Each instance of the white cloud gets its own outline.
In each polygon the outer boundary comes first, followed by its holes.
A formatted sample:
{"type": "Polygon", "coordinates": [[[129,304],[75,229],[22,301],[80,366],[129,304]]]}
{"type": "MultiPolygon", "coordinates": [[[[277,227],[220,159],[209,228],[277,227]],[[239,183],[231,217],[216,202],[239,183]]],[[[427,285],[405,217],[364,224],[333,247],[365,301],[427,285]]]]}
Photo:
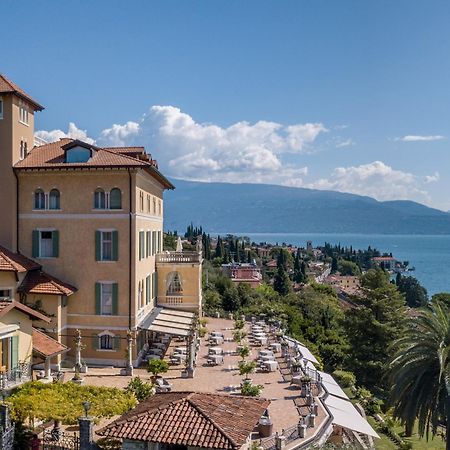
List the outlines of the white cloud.
{"type": "Polygon", "coordinates": [[[67,138],[67,137],[80,140],[91,144],[95,144],[95,140],[89,137],[86,130],[82,130],[78,128],[72,121],[69,124],[67,133],[61,130],[57,129],[50,131],[46,131],[42,130],[40,131],[36,131],[35,135],[39,138],[43,139],[48,142],[53,142],[58,140],[62,138],[67,138]]]}
{"type": "Polygon", "coordinates": [[[440,174],[437,172],[436,171],[433,175],[429,175],[425,176],[425,182],[427,183],[431,183],[436,182],[440,180],[440,174]]]}
{"type": "Polygon", "coordinates": [[[410,142],[431,141],[437,141],[446,139],[445,136],[439,135],[405,135],[407,136],[399,137],[394,139],[395,141],[410,142]]]}
{"type": "Polygon", "coordinates": [[[340,141],[336,144],[336,148],[341,148],[355,145],[355,142],[350,138],[342,141],[340,141]]]}
{"type": "Polygon", "coordinates": [[[267,121],[259,121],[253,124],[243,121],[235,123],[228,127],[223,127],[213,124],[196,122],[191,116],[172,106],[152,106],[139,123],[129,122],[123,125],[116,124],[102,132],[98,140],[100,145],[144,145],[156,157],[161,168],[166,174],[173,177],[205,181],[250,182],[301,185],[307,172],[306,167],[285,164],[282,159],[285,154],[301,154],[309,151],[319,135],[328,131],[322,123],[297,124],[285,126],[279,123],[267,121]]]}
{"type": "Polygon", "coordinates": [[[420,177],[407,172],[396,170],[381,161],[374,161],[374,162],[357,166],[343,167],[339,167],[335,169],[329,178],[322,178],[306,186],[311,188],[335,190],[369,196],[380,200],[409,199],[418,201],[429,202],[429,196],[423,186],[428,183],[438,181],[440,175],[436,174],[430,176],[420,177]]]}

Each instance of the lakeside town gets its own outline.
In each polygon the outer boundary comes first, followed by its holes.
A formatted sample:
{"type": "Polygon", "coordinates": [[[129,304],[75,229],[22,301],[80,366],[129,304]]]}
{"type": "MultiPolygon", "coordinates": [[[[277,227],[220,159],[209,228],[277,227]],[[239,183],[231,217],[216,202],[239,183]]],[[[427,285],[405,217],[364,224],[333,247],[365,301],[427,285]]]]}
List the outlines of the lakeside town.
{"type": "MultiPolygon", "coordinates": [[[[34,119],[45,107],[5,76],[0,74],[0,200],[3,208],[0,224],[0,387],[3,402],[0,406],[0,449],[121,449],[242,449],[287,450],[314,448],[377,448],[377,441],[388,442],[396,448],[418,448],[428,445],[414,415],[403,409],[405,389],[393,394],[400,382],[411,383],[400,370],[409,364],[401,338],[411,324],[421,325],[420,317],[429,313],[440,314],[448,307],[448,295],[430,299],[408,275],[409,263],[371,248],[363,250],[331,245],[315,246],[310,240],[301,248],[285,245],[258,244],[232,235],[213,238],[191,224],[183,236],[164,231],[164,192],[177,187],[158,169],[157,156],[142,147],[101,147],[82,139],[64,138],[51,142],[35,138],[34,119]],[[391,363],[389,381],[385,378],[387,360],[391,363]]],[[[444,448],[450,426],[440,411],[447,398],[439,390],[435,416],[429,418],[435,444],[444,448]]],[[[434,374],[425,373],[424,384],[434,374]]]]}

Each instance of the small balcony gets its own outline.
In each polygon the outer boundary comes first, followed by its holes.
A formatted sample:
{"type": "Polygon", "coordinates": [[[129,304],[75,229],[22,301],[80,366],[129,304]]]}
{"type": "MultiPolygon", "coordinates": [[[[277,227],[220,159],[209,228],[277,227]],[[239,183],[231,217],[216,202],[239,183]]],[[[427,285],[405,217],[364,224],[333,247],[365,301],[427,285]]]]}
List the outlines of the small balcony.
{"type": "Polygon", "coordinates": [[[201,255],[196,252],[165,252],[163,253],[158,253],[156,256],[156,264],[165,264],[163,263],[172,264],[188,264],[197,263],[197,264],[201,262],[201,255]]]}
{"type": "Polygon", "coordinates": [[[19,363],[15,368],[6,371],[0,372],[0,390],[3,391],[9,390],[31,380],[31,363],[19,363]]]}

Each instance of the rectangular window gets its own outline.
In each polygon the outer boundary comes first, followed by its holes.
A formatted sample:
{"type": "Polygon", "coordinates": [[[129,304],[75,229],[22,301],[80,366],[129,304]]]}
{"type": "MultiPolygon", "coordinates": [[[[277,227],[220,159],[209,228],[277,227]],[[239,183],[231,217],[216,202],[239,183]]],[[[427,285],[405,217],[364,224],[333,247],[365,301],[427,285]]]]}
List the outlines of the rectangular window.
{"type": "Polygon", "coordinates": [[[153,214],[156,215],[156,199],[157,198],[153,197],[153,214]]]}
{"type": "Polygon", "coordinates": [[[139,250],[138,248],[139,254],[139,260],[141,260],[145,258],[145,233],[144,231],[140,231],[139,234],[139,250]]]}
{"type": "Polygon", "coordinates": [[[156,253],[156,232],[154,231],[152,231],[152,255],[155,255],[156,253]]]}
{"type": "Polygon", "coordinates": [[[144,195],[143,191],[140,191],[140,211],[143,212],[144,210],[144,195]]]}
{"type": "Polygon", "coordinates": [[[106,334],[99,337],[99,348],[103,350],[112,350],[113,348],[113,336],[111,336],[106,334]]]}
{"type": "Polygon", "coordinates": [[[96,261],[118,261],[118,232],[114,230],[108,231],[101,231],[97,230],[95,237],[95,247],[96,261]]]}
{"type": "Polygon", "coordinates": [[[161,246],[162,248],[161,235],[161,231],[158,231],[157,234],[157,253],[160,253],[162,249],[161,246]]]}
{"type": "Polygon", "coordinates": [[[118,315],[118,284],[113,282],[99,282],[95,284],[95,298],[96,302],[95,309],[97,315],[118,315]]]}
{"type": "Polygon", "coordinates": [[[151,197],[148,193],[147,195],[147,212],[150,213],[151,211],[151,197]]]}
{"type": "Polygon", "coordinates": [[[151,298],[154,299],[157,297],[157,273],[155,272],[152,273],[151,290],[151,298]]]}
{"type": "Polygon", "coordinates": [[[34,230],[32,238],[32,253],[33,257],[47,258],[59,256],[59,232],[55,230],[54,231],[34,230]]]}
{"type": "Polygon", "coordinates": [[[151,233],[152,232],[148,231],[146,233],[146,256],[147,258],[151,256],[151,233]]]}
{"type": "Polygon", "coordinates": [[[6,289],[0,288],[0,300],[11,300],[12,298],[12,290],[10,289],[6,289]]]}
{"type": "Polygon", "coordinates": [[[28,109],[25,107],[27,106],[20,106],[19,109],[19,119],[21,123],[29,125],[28,124],[28,109]]]}
{"type": "Polygon", "coordinates": [[[146,302],[147,306],[150,302],[151,300],[151,278],[149,274],[146,278],[145,282],[146,284],[146,292],[145,294],[146,302]]]}

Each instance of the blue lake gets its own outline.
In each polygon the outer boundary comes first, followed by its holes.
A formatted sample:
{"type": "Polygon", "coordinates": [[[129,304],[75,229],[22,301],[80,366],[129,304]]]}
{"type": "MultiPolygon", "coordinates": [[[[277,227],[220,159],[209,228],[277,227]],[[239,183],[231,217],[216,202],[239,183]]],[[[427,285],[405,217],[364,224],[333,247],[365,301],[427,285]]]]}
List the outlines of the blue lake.
{"type": "Polygon", "coordinates": [[[410,267],[415,267],[415,272],[409,272],[414,276],[424,285],[430,295],[439,292],[450,292],[450,235],[372,235],[348,234],[298,233],[287,234],[277,233],[247,233],[237,232],[232,234],[240,236],[248,236],[253,242],[286,243],[301,246],[306,246],[306,241],[311,240],[315,246],[322,245],[326,242],[333,244],[340,244],[346,246],[352,245],[354,249],[366,249],[369,245],[383,252],[392,252],[394,257],[402,261],[410,261],[410,267]]]}

